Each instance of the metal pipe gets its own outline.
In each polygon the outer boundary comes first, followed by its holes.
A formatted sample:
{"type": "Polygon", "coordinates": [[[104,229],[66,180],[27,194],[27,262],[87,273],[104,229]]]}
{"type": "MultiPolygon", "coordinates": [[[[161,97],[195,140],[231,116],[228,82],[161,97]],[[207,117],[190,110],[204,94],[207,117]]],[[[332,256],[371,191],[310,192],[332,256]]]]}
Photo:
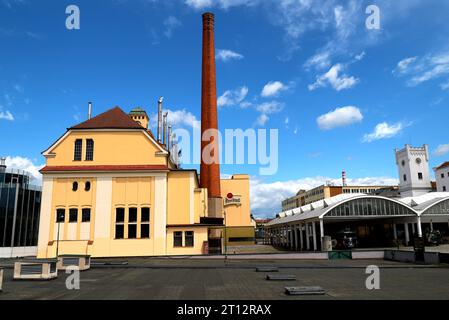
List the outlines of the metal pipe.
{"type": "Polygon", "coordinates": [[[162,136],[163,140],[162,142],[165,146],[166,145],[167,129],[167,120],[168,112],[166,112],[163,116],[163,138],[162,136]]]}
{"type": "Polygon", "coordinates": [[[162,126],[162,109],[163,97],[160,97],[158,101],[158,115],[157,132],[157,139],[159,143],[161,142],[162,126]]]}
{"type": "Polygon", "coordinates": [[[88,119],[91,119],[92,113],[92,102],[88,102],[88,119]]]}
{"type": "Polygon", "coordinates": [[[168,143],[167,147],[168,151],[170,151],[171,153],[172,147],[172,125],[170,125],[172,124],[168,125],[168,130],[167,145],[168,143]]]}

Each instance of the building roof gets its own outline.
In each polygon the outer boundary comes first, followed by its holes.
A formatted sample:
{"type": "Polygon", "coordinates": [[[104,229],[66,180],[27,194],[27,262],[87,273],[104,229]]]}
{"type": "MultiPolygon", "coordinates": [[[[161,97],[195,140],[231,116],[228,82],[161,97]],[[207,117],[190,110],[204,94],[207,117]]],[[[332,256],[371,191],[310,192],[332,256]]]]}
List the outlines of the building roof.
{"type": "Polygon", "coordinates": [[[437,170],[449,167],[449,161],[447,161],[443,163],[434,169],[435,170],[437,170]]]}
{"type": "Polygon", "coordinates": [[[279,217],[274,219],[267,224],[267,226],[321,218],[331,210],[336,207],[345,202],[361,198],[372,198],[383,199],[402,204],[410,209],[418,215],[422,215],[427,209],[440,202],[449,199],[449,192],[431,192],[420,196],[396,199],[379,196],[369,195],[359,193],[357,194],[342,194],[322,200],[297,208],[279,213],[279,217]]]}
{"type": "Polygon", "coordinates": [[[43,167],[40,171],[41,173],[46,172],[89,172],[96,171],[94,172],[103,171],[105,172],[112,171],[164,171],[168,170],[168,167],[164,165],[85,165],[81,166],[47,166],[43,167]]]}
{"type": "Polygon", "coordinates": [[[113,108],[92,118],[70,128],[68,128],[74,130],[79,129],[145,129],[135,121],[130,118],[121,108],[117,106],[113,108]]]}

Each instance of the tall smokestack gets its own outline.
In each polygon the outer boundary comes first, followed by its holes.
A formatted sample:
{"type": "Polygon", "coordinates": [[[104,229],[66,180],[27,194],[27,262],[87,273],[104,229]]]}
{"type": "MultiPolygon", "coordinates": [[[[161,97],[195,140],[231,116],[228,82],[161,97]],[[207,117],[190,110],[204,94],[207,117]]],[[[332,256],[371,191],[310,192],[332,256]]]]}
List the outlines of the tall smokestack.
{"type": "Polygon", "coordinates": [[[345,187],[347,186],[347,184],[346,171],[342,171],[342,186],[345,187]]]}
{"type": "Polygon", "coordinates": [[[157,131],[157,139],[159,143],[161,143],[162,125],[162,109],[163,97],[160,97],[158,101],[158,119],[157,126],[158,124],[157,131]]]}
{"type": "Polygon", "coordinates": [[[91,119],[92,113],[92,102],[88,102],[88,119],[91,119]]]}
{"type": "MultiPolygon", "coordinates": [[[[218,133],[217,105],[216,82],[215,56],[214,37],[214,16],[211,12],[202,14],[203,30],[202,65],[202,84],[201,107],[201,136],[203,137],[205,132],[211,129],[218,133]]],[[[222,217],[222,203],[220,185],[220,166],[218,162],[218,157],[219,153],[218,146],[218,136],[210,137],[205,141],[201,141],[200,186],[208,189],[208,195],[209,199],[208,204],[209,212],[209,216],[214,217],[222,217]],[[206,153],[213,159],[204,159],[203,151],[207,148],[206,153]],[[208,151],[213,150],[213,153],[208,151]]]]}

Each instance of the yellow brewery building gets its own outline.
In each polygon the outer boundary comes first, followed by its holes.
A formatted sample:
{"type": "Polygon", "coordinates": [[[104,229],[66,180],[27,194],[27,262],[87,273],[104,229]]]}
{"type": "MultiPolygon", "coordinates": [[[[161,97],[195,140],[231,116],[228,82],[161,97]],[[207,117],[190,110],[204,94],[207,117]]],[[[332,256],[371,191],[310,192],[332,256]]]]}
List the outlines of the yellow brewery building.
{"type": "Polygon", "coordinates": [[[248,175],[235,175],[230,179],[220,180],[223,203],[221,217],[210,216],[208,206],[208,189],[200,187],[197,171],[180,169],[169,152],[169,141],[159,142],[148,128],[149,119],[145,111],[139,108],[127,113],[116,107],[72,127],[43,153],[47,163],[41,170],[43,177],[43,189],[38,248],[38,258],[48,258],[63,254],[85,254],[93,257],[191,255],[223,252],[225,246],[254,243],[254,228],[250,215],[249,180],[248,175]]]}

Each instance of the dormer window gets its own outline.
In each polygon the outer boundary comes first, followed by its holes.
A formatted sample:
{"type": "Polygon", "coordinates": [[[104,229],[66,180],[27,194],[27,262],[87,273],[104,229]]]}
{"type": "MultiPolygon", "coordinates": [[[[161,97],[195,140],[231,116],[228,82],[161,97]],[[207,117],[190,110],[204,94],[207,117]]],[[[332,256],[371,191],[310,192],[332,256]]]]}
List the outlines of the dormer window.
{"type": "Polygon", "coordinates": [[[82,159],[82,139],[77,139],[75,140],[74,149],[74,161],[81,161],[82,159]]]}
{"type": "Polygon", "coordinates": [[[88,161],[93,161],[94,147],[94,143],[93,139],[87,139],[86,142],[86,156],[85,160],[88,161]]]}

